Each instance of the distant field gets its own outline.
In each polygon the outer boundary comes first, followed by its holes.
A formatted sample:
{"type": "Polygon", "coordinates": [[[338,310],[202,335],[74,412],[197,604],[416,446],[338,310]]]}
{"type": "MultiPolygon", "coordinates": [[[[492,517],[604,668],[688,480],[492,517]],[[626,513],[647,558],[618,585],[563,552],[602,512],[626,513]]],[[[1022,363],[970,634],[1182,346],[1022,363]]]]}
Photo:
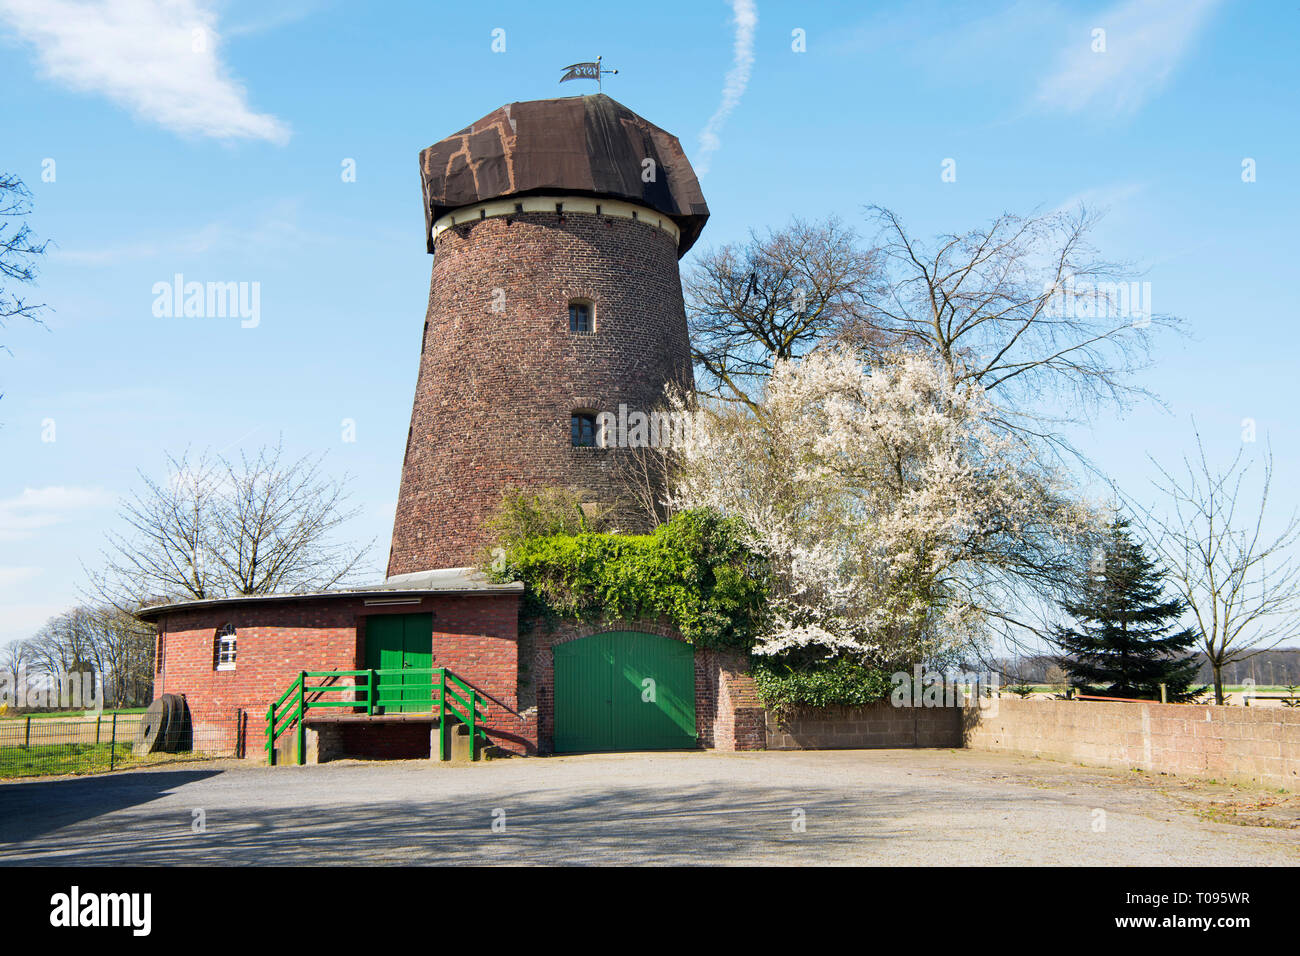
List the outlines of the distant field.
{"type": "MultiPolygon", "coordinates": [[[[1224,685],[1225,705],[1242,705],[1244,692],[1248,689],[1246,685],[1224,685]]],[[[1038,698],[1053,698],[1062,693],[1060,686],[1044,685],[1028,685],[1031,690],[1031,696],[1038,698]]],[[[1292,693],[1286,686],[1256,685],[1249,689],[1256,695],[1273,695],[1284,696],[1292,693]]],[[[1281,700],[1263,700],[1256,702],[1252,702],[1251,706],[1285,706],[1281,700]]],[[[1213,703],[1213,690],[1211,686],[1202,698],[1203,703],[1213,703]]],[[[1005,694],[1011,694],[1010,687],[1019,685],[1004,685],[1000,690],[1005,694]]],[[[1294,696],[1300,696],[1299,688],[1294,696]]]]}
{"type": "MultiPolygon", "coordinates": [[[[24,714],[16,714],[10,713],[0,714],[0,721],[13,720],[24,720],[29,716],[33,719],[95,719],[97,712],[76,710],[74,711],[59,711],[24,714]]],[[[148,708],[126,708],[114,710],[105,710],[101,712],[102,717],[110,719],[113,714],[122,715],[136,715],[145,713],[148,708]]]]}

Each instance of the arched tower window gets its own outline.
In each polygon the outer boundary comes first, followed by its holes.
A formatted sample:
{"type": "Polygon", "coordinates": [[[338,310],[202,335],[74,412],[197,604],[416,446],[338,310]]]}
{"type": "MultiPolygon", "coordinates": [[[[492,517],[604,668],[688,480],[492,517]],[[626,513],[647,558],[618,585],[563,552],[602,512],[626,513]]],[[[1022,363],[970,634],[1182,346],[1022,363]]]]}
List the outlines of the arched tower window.
{"type": "Polygon", "coordinates": [[[226,624],[217,629],[214,641],[214,666],[216,670],[233,670],[236,666],[237,647],[236,628],[230,624],[226,624]]]}

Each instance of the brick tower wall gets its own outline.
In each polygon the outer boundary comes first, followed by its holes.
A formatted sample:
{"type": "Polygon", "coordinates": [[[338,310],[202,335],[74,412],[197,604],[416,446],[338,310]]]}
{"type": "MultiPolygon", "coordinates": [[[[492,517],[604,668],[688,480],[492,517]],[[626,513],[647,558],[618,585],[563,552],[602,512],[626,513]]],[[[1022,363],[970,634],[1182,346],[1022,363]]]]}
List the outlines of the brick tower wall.
{"type": "Polygon", "coordinates": [[[483,526],[508,488],[556,486],[591,492],[594,500],[613,504],[620,493],[611,460],[618,450],[571,446],[570,419],[574,411],[652,411],[661,401],[665,382],[690,383],[690,353],[675,241],[669,233],[639,221],[581,213],[525,213],[479,220],[443,231],[437,238],[422,351],[388,569],[389,574],[472,565],[482,559],[488,543],[483,526]],[[593,303],[594,333],[570,333],[568,307],[573,299],[593,303]]]}

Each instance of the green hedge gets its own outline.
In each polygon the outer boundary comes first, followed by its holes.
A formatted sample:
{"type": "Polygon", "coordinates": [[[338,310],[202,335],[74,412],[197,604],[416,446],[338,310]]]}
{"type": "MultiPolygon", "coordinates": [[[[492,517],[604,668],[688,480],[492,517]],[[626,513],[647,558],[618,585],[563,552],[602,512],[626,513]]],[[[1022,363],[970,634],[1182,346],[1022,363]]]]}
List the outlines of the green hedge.
{"type": "Polygon", "coordinates": [[[776,713],[799,707],[862,706],[887,698],[892,688],[890,671],[871,667],[852,660],[841,658],[795,668],[776,660],[755,657],[751,670],[758,694],[765,704],[776,713]]]}
{"type": "Polygon", "coordinates": [[[743,542],[743,525],[708,510],[682,512],[647,536],[589,532],[555,534],[505,542],[504,567],[493,571],[498,580],[523,580],[530,592],[527,615],[619,620],[666,616],[688,641],[703,646],[751,648],[759,628],[767,595],[766,566],[743,542]]]}

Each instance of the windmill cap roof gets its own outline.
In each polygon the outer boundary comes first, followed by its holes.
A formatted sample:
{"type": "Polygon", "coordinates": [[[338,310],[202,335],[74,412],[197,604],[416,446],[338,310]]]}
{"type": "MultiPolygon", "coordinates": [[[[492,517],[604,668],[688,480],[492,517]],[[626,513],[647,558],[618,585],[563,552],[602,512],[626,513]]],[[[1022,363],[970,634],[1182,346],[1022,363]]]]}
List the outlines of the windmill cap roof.
{"type": "Polygon", "coordinates": [[[659,128],[605,94],[510,103],[420,152],[428,250],[433,252],[432,225],[439,217],[455,209],[502,197],[555,193],[606,196],[643,205],[671,217],[680,231],[679,258],[693,245],[710,215],[694,171],[677,137],[659,128]],[[653,177],[643,174],[653,168],[653,177]]]}

